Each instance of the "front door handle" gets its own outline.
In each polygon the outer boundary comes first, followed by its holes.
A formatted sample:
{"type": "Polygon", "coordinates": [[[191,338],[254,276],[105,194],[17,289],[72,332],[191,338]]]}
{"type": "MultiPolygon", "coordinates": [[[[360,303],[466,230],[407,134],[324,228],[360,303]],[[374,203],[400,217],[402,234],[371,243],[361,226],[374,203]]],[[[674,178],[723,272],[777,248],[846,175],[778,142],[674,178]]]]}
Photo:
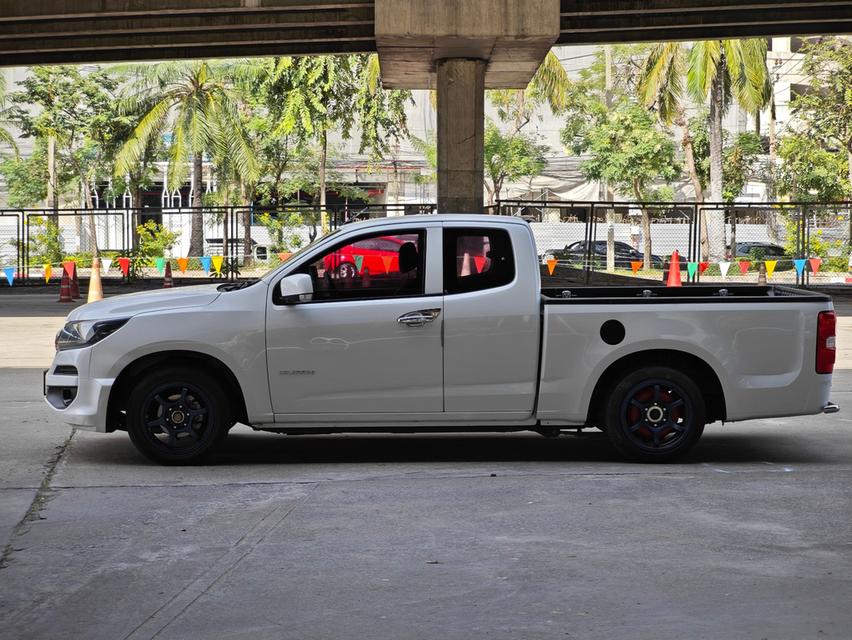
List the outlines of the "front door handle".
{"type": "Polygon", "coordinates": [[[423,309],[404,314],[396,319],[398,323],[411,327],[421,327],[428,323],[432,322],[440,315],[440,309],[423,309]]]}

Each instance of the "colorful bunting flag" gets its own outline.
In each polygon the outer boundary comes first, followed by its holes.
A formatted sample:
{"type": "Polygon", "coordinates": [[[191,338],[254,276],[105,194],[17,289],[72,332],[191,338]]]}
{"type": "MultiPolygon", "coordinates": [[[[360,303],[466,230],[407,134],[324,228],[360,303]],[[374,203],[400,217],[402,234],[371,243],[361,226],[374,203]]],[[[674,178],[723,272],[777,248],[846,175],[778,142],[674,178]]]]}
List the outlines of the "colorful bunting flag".
{"type": "Polygon", "coordinates": [[[186,257],[182,257],[177,259],[177,263],[181,273],[185,273],[187,269],[188,265],[188,258],[186,257]]]}
{"type": "Polygon", "coordinates": [[[698,266],[698,270],[700,276],[702,274],[709,268],[710,264],[709,262],[699,262],[698,266]]]}
{"type": "Polygon", "coordinates": [[[546,262],[548,269],[549,275],[553,275],[553,274],[558,263],[558,259],[551,258],[546,261],[546,262]]]}
{"type": "Polygon", "coordinates": [[[363,255],[355,255],[354,258],[357,271],[359,274],[362,272],[364,257],[363,255]]]}
{"type": "Polygon", "coordinates": [[[13,286],[13,283],[15,275],[15,266],[4,267],[4,273],[10,287],[13,286]]]}
{"type": "Polygon", "coordinates": [[[165,266],[165,258],[163,257],[157,257],[155,260],[155,264],[158,271],[158,272],[163,273],[165,266]]]}
{"type": "Polygon", "coordinates": [[[52,266],[50,263],[46,263],[43,265],[44,273],[45,283],[48,283],[51,277],[52,273],[52,266]]]}
{"type": "Polygon", "coordinates": [[[798,275],[801,276],[803,273],[806,262],[806,259],[794,259],[793,262],[798,275]]]}
{"type": "Polygon", "coordinates": [[[108,271],[112,263],[112,259],[110,258],[101,258],[101,264],[102,270],[105,274],[108,271]]]}
{"type": "Polygon", "coordinates": [[[202,256],[201,259],[201,263],[202,267],[206,274],[209,274],[211,265],[211,258],[208,256],[202,256]]]}
{"type": "Polygon", "coordinates": [[[73,278],[74,267],[75,265],[73,261],[63,261],[63,267],[69,278],[73,278]]]}
{"type": "Polygon", "coordinates": [[[809,263],[811,270],[815,275],[819,270],[823,259],[816,257],[818,258],[813,258],[809,259],[809,263]]]}
{"type": "Polygon", "coordinates": [[[725,278],[731,265],[731,262],[727,261],[720,261],[719,264],[720,271],[723,278],[725,278]]]}
{"type": "Polygon", "coordinates": [[[389,273],[393,258],[392,256],[382,256],[382,260],[384,268],[385,274],[389,273]]]}
{"type": "Polygon", "coordinates": [[[771,277],[776,267],[778,260],[765,260],[764,263],[766,268],[766,272],[767,278],[771,277]]]}
{"type": "Polygon", "coordinates": [[[212,261],[213,267],[216,273],[221,273],[221,268],[223,261],[223,256],[219,255],[212,256],[212,261]]]}
{"type": "Polygon", "coordinates": [[[742,260],[737,263],[742,274],[744,275],[748,272],[750,265],[750,261],[748,260],[742,260]]]}
{"type": "Polygon", "coordinates": [[[693,278],[697,271],[699,266],[697,262],[687,262],[687,269],[689,278],[693,278]]]}
{"type": "Polygon", "coordinates": [[[484,267],[487,259],[485,256],[478,255],[473,257],[475,268],[477,273],[482,273],[484,267]]]}
{"type": "Polygon", "coordinates": [[[283,262],[287,260],[292,254],[291,252],[282,252],[277,254],[281,262],[283,262]]]}
{"type": "Polygon", "coordinates": [[[117,261],[122,272],[125,277],[129,276],[130,259],[126,257],[119,257],[117,261]]]}
{"type": "Polygon", "coordinates": [[[631,261],[630,263],[633,274],[636,274],[643,266],[643,262],[641,261],[631,261]]]}

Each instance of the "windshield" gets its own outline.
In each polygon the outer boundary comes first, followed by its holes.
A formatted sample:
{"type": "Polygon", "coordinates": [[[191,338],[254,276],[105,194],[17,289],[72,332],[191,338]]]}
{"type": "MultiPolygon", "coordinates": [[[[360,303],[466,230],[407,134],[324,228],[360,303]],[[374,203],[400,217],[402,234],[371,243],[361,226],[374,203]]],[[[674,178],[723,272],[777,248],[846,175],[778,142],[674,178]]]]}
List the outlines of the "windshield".
{"type": "Polygon", "coordinates": [[[271,274],[277,271],[297,258],[313,247],[319,242],[338,234],[342,231],[343,227],[341,227],[322,236],[315,238],[314,241],[300,248],[296,251],[290,254],[287,258],[264,273],[259,279],[263,280],[271,274]]]}

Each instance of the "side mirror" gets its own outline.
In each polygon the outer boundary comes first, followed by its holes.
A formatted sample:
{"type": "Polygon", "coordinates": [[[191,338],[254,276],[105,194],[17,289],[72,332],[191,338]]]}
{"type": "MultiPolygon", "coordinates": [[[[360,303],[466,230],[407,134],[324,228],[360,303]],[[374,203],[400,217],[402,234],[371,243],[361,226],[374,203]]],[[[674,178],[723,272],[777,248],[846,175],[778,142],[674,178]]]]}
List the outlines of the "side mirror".
{"type": "Polygon", "coordinates": [[[276,296],[274,301],[278,304],[284,304],[289,305],[301,302],[307,302],[312,299],[313,289],[313,284],[310,276],[306,274],[294,274],[281,279],[277,286],[276,296]]]}

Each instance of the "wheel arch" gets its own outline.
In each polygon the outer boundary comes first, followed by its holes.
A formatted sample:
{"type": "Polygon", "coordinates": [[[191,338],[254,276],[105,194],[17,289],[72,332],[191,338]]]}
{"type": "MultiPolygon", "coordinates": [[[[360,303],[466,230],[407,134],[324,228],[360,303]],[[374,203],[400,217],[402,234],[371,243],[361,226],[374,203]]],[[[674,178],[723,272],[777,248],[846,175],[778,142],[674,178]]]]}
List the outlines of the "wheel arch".
{"type": "Polygon", "coordinates": [[[248,419],[245,398],[241,387],[236,377],[229,367],[216,357],[201,352],[186,350],[168,350],[148,354],[140,357],[127,364],[118,375],[111,389],[107,409],[107,424],[108,430],[122,429],[126,428],[123,411],[135,382],[152,370],[171,365],[203,367],[207,371],[212,372],[222,383],[229,401],[233,420],[246,423],[248,419]]]}
{"type": "Polygon", "coordinates": [[[702,392],[706,406],[708,423],[726,419],[726,409],[724,393],[720,379],[712,367],[698,356],[683,351],[663,349],[639,351],[626,355],[610,364],[598,379],[590,399],[586,422],[591,425],[602,424],[608,393],[626,371],[640,367],[655,366],[668,366],[690,376],[702,392]]]}

